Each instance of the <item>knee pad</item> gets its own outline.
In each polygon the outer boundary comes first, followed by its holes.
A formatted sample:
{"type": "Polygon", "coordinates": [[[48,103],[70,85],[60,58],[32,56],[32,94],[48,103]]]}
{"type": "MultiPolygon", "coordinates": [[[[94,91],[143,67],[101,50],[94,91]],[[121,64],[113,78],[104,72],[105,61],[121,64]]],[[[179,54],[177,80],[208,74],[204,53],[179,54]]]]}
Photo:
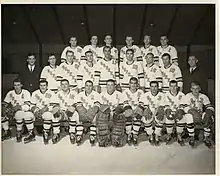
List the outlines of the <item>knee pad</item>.
{"type": "Polygon", "coordinates": [[[16,121],[23,120],[25,116],[25,112],[23,111],[17,111],[14,116],[14,117],[16,121]]]}
{"type": "Polygon", "coordinates": [[[193,116],[194,115],[188,113],[184,115],[184,119],[187,124],[192,123],[194,123],[193,116]]]}
{"type": "Polygon", "coordinates": [[[43,120],[52,120],[53,118],[53,114],[50,112],[44,112],[42,115],[43,120]]]}
{"type": "Polygon", "coordinates": [[[35,118],[34,114],[30,111],[26,112],[24,112],[24,120],[35,120],[35,118]]]}

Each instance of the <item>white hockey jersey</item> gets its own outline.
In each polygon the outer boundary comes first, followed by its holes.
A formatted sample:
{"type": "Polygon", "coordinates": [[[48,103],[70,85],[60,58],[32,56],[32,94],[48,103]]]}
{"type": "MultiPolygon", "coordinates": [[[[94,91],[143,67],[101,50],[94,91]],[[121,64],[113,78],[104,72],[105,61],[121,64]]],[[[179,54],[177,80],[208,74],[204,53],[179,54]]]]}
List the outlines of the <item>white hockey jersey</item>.
{"type": "Polygon", "coordinates": [[[61,57],[61,62],[66,62],[66,52],[69,50],[74,52],[75,59],[76,59],[79,63],[81,58],[82,48],[79,46],[75,47],[77,48],[72,48],[69,46],[67,46],[67,48],[66,46],[62,52],[61,57]]]}
{"type": "MultiPolygon", "coordinates": [[[[118,49],[114,47],[111,47],[111,56],[114,58],[112,59],[118,60],[118,49]]],[[[104,46],[102,46],[101,48],[100,46],[100,51],[101,55],[100,55],[103,59],[104,57],[104,51],[103,53],[104,46]]]]}
{"type": "Polygon", "coordinates": [[[97,63],[102,57],[102,53],[100,48],[98,47],[94,47],[91,45],[87,45],[83,48],[81,56],[81,60],[86,61],[85,54],[87,51],[92,51],[93,53],[94,62],[97,63]]]}
{"type": "Polygon", "coordinates": [[[175,112],[175,111],[179,109],[183,109],[185,104],[184,102],[185,94],[181,92],[177,92],[179,93],[175,96],[170,93],[170,92],[171,91],[165,93],[165,104],[166,108],[168,108],[175,112]]]}
{"type": "Polygon", "coordinates": [[[127,46],[122,47],[120,50],[120,62],[126,62],[126,53],[127,49],[133,49],[134,51],[134,58],[137,62],[138,61],[142,62],[143,61],[140,48],[136,45],[132,45],[132,46],[128,48],[127,46]]]}
{"type": "Polygon", "coordinates": [[[148,53],[152,53],[154,56],[154,61],[155,63],[159,62],[159,54],[157,49],[158,48],[152,45],[150,45],[146,48],[147,47],[143,46],[140,48],[142,57],[143,59],[143,65],[147,64],[146,63],[146,61],[145,57],[146,57],[148,53]]]}

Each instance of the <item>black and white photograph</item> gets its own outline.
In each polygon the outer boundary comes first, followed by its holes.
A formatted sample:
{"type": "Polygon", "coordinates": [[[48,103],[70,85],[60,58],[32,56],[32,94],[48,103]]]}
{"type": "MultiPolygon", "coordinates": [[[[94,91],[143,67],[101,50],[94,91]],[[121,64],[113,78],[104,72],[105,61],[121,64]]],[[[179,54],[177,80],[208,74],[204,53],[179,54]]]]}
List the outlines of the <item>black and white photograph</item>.
{"type": "Polygon", "coordinates": [[[51,175],[145,175],[216,174],[217,165],[216,160],[217,148],[216,135],[217,131],[216,98],[216,43],[217,38],[216,31],[216,3],[151,3],[121,4],[117,2],[97,4],[1,4],[1,104],[1,160],[2,164],[1,169],[3,175],[32,175],[36,174],[51,175]]]}

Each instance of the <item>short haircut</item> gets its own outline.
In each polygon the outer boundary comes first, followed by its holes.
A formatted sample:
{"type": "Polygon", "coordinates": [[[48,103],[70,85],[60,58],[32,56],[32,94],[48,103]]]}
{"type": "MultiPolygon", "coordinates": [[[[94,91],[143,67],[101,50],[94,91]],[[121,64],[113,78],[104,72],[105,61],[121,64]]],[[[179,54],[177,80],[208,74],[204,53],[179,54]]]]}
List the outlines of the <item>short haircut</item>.
{"type": "Polygon", "coordinates": [[[153,53],[149,53],[146,55],[152,55],[150,56],[154,57],[154,54],[153,53]]]}
{"type": "Polygon", "coordinates": [[[150,84],[151,87],[153,83],[154,84],[157,84],[157,87],[159,87],[159,83],[156,81],[151,81],[150,84]]]}
{"type": "Polygon", "coordinates": [[[75,38],[76,40],[78,39],[74,36],[72,36],[68,38],[70,39],[68,40],[71,40],[71,38],[75,38]]]}
{"type": "Polygon", "coordinates": [[[16,82],[20,82],[22,85],[22,82],[21,78],[17,77],[19,78],[14,79],[13,82],[14,84],[16,82]]]}
{"type": "Polygon", "coordinates": [[[177,81],[175,80],[171,80],[169,83],[169,85],[173,84],[177,84],[177,81]]]}
{"type": "Polygon", "coordinates": [[[93,52],[89,50],[85,52],[85,55],[89,54],[87,53],[92,53],[93,55],[93,52]]]}
{"type": "Polygon", "coordinates": [[[74,56],[74,52],[71,50],[67,50],[66,53],[67,56],[67,53],[73,53],[74,56]]]}
{"type": "Polygon", "coordinates": [[[171,58],[171,57],[169,53],[164,53],[162,56],[162,58],[167,56],[170,60],[171,58]]]}
{"type": "Polygon", "coordinates": [[[166,37],[168,38],[168,35],[166,34],[160,34],[160,38],[165,36],[166,37]]]}
{"type": "Polygon", "coordinates": [[[190,83],[192,88],[192,86],[199,86],[201,89],[201,86],[199,82],[197,81],[193,81],[190,83]]]}
{"type": "Polygon", "coordinates": [[[115,80],[111,79],[109,79],[108,78],[107,83],[109,82],[113,82],[115,85],[115,80]]]}
{"type": "Polygon", "coordinates": [[[97,37],[98,40],[98,36],[97,35],[93,35],[92,34],[91,39],[94,37],[97,37]]]}
{"type": "Polygon", "coordinates": [[[126,55],[129,51],[132,52],[134,55],[134,50],[132,49],[127,49],[126,51],[126,55]]]}
{"type": "Polygon", "coordinates": [[[147,34],[145,34],[144,37],[149,36],[151,40],[151,35],[147,34]]]}
{"type": "Polygon", "coordinates": [[[69,85],[69,80],[65,79],[62,79],[60,83],[67,82],[68,82],[69,85]]]}
{"type": "Polygon", "coordinates": [[[129,83],[132,81],[136,81],[134,82],[138,83],[138,79],[135,77],[131,77],[129,81],[129,83]]]}
{"type": "Polygon", "coordinates": [[[27,57],[34,56],[35,58],[35,54],[33,53],[28,53],[27,57]]]}
{"type": "Polygon", "coordinates": [[[134,38],[130,35],[126,35],[126,37],[124,38],[131,37],[132,39],[134,38]]]}
{"type": "MultiPolygon", "coordinates": [[[[53,53],[49,53],[48,57],[53,56],[55,56],[55,54],[53,53]]],[[[57,57],[55,57],[55,58],[56,58],[57,57]]]]}
{"type": "Polygon", "coordinates": [[[93,85],[93,82],[91,80],[87,80],[85,83],[85,86],[88,82],[89,83],[93,85]]]}
{"type": "Polygon", "coordinates": [[[46,83],[46,85],[48,85],[48,81],[45,79],[43,79],[39,81],[39,85],[42,83],[46,83]]]}
{"type": "Polygon", "coordinates": [[[103,48],[103,52],[106,48],[111,50],[111,47],[109,46],[104,46],[103,48]]]}
{"type": "Polygon", "coordinates": [[[107,38],[105,37],[110,36],[112,39],[112,35],[110,34],[105,34],[104,38],[107,38]]]}

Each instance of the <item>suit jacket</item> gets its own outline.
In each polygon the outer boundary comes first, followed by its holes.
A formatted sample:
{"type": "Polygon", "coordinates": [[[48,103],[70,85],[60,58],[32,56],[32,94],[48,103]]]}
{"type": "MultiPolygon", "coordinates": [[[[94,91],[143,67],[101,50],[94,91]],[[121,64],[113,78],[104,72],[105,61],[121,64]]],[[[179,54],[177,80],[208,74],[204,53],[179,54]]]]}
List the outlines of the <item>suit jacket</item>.
{"type": "Polygon", "coordinates": [[[23,88],[31,92],[31,93],[37,89],[38,89],[39,85],[38,84],[40,76],[41,71],[40,66],[39,68],[36,64],[34,70],[31,72],[29,69],[27,64],[20,70],[19,74],[22,80],[23,84],[23,88]]]}
{"type": "Polygon", "coordinates": [[[208,77],[206,73],[197,66],[195,70],[194,70],[191,74],[189,69],[185,70],[183,74],[183,81],[184,85],[183,86],[183,90],[185,94],[189,92],[190,92],[191,84],[191,82],[195,81],[199,83],[200,83],[202,91],[200,91],[206,94],[207,94],[208,90],[208,77]]]}

